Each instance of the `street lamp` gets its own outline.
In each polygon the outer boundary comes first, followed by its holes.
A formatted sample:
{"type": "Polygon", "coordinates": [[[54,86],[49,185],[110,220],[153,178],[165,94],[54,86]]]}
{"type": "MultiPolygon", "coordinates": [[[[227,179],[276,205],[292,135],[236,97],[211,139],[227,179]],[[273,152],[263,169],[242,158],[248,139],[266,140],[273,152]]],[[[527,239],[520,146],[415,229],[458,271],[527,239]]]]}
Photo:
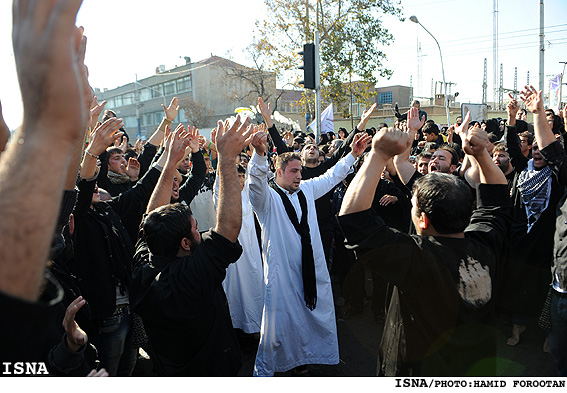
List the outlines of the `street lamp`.
{"type": "Polygon", "coordinates": [[[449,110],[447,91],[447,84],[445,80],[444,70],[443,63],[442,55],[440,46],[437,40],[418,20],[416,16],[412,15],[409,19],[413,22],[419,24],[435,41],[439,49],[440,55],[441,60],[442,72],[444,87],[445,105],[446,109],[447,123],[448,127],[451,124],[449,110]]]}

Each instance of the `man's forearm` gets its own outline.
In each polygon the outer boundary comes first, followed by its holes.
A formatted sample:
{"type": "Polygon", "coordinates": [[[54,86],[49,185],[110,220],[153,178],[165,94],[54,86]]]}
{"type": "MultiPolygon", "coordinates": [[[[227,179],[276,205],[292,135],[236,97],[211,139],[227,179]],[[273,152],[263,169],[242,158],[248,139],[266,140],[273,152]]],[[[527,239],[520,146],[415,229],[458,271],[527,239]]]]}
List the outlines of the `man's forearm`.
{"type": "Polygon", "coordinates": [[[162,172],[158,181],[150,198],[146,211],[148,213],[162,206],[169,204],[171,197],[173,181],[174,174],[176,169],[174,164],[167,161],[167,164],[163,168],[162,172]]]}
{"type": "Polygon", "coordinates": [[[234,161],[224,159],[220,155],[218,166],[219,196],[217,212],[217,222],[215,231],[232,242],[236,242],[239,234],[242,222],[242,210],[241,193],[234,161]]]}
{"type": "Polygon", "coordinates": [[[502,171],[492,160],[487,151],[485,154],[481,154],[473,158],[475,158],[479,168],[479,177],[480,183],[487,184],[502,184],[507,185],[507,181],[505,176],[502,171]]]}
{"type": "Polygon", "coordinates": [[[538,144],[539,150],[547,146],[552,143],[556,140],[555,136],[544,114],[540,113],[533,113],[534,121],[534,131],[536,140],[538,144]]]}
{"type": "Polygon", "coordinates": [[[32,301],[37,300],[40,290],[44,268],[48,255],[59,211],[64,185],[73,144],[39,137],[43,133],[39,130],[34,130],[35,136],[28,139],[25,124],[23,130],[15,136],[16,140],[24,140],[23,144],[17,143],[11,144],[6,151],[0,166],[0,209],[2,216],[0,223],[0,262],[0,291],[16,297],[32,301]],[[42,172],[42,176],[37,176],[38,168],[42,168],[48,161],[49,169],[42,172]],[[33,177],[34,191],[30,190],[30,181],[33,177]]]}
{"type": "Polygon", "coordinates": [[[349,186],[345,194],[339,215],[344,215],[358,212],[366,210],[371,207],[375,192],[382,172],[388,160],[375,152],[371,151],[361,168],[349,186]]]}

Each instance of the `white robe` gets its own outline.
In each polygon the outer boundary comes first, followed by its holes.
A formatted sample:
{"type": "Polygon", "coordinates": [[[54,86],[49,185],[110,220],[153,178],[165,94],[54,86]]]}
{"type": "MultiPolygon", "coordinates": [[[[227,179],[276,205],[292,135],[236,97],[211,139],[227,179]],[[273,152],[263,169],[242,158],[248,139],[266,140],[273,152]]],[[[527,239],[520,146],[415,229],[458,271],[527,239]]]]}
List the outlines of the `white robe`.
{"type": "MultiPolygon", "coordinates": [[[[317,298],[316,308],[311,312],[304,302],[302,271],[302,254],[300,236],[293,227],[278,193],[269,187],[266,177],[268,166],[266,156],[260,156],[254,153],[248,166],[250,181],[250,200],[261,224],[262,232],[262,249],[264,260],[264,278],[266,286],[260,341],[254,368],[254,376],[271,376],[276,372],[283,372],[298,366],[308,364],[339,364],[338,342],[332,289],[317,222],[317,215],[314,201],[325,194],[346,177],[355,160],[351,153],[321,176],[300,182],[300,188],[305,195],[307,202],[308,218],[316,272],[317,298]]],[[[290,199],[301,221],[301,210],[297,194],[284,191],[290,199]]]]}
{"type": "MultiPolygon", "coordinates": [[[[264,286],[262,262],[255,225],[252,207],[248,195],[248,179],[241,193],[242,199],[242,225],[238,238],[243,250],[241,257],[234,263],[229,265],[226,271],[226,277],[222,284],[226,294],[233,326],[242,330],[246,333],[256,333],[260,331],[264,298],[264,286]]],[[[215,209],[217,208],[219,192],[218,173],[215,182],[213,198],[215,209]]]]}

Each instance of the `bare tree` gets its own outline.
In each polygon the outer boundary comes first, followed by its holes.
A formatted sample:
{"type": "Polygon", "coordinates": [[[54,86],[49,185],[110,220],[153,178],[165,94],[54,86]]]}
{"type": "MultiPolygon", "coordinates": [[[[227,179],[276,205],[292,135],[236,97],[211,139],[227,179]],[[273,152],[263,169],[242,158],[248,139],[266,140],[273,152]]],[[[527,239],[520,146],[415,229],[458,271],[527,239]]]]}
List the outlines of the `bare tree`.
{"type": "Polygon", "coordinates": [[[197,102],[190,97],[187,97],[180,100],[179,103],[180,108],[184,110],[186,119],[190,125],[199,128],[205,128],[209,121],[209,119],[215,112],[208,108],[203,104],[197,102]]]}

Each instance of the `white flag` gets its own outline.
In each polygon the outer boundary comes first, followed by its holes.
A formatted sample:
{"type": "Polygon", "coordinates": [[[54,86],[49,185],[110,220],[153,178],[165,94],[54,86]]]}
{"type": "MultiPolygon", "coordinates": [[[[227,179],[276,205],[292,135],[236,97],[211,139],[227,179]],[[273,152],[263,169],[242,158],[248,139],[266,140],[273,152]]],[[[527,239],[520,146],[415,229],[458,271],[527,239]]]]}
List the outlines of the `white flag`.
{"type": "MultiPolygon", "coordinates": [[[[328,132],[334,132],[333,106],[332,102],[321,114],[321,134],[324,134],[328,132]]],[[[316,132],[316,122],[314,121],[307,127],[312,129],[313,132],[316,132]]]]}

